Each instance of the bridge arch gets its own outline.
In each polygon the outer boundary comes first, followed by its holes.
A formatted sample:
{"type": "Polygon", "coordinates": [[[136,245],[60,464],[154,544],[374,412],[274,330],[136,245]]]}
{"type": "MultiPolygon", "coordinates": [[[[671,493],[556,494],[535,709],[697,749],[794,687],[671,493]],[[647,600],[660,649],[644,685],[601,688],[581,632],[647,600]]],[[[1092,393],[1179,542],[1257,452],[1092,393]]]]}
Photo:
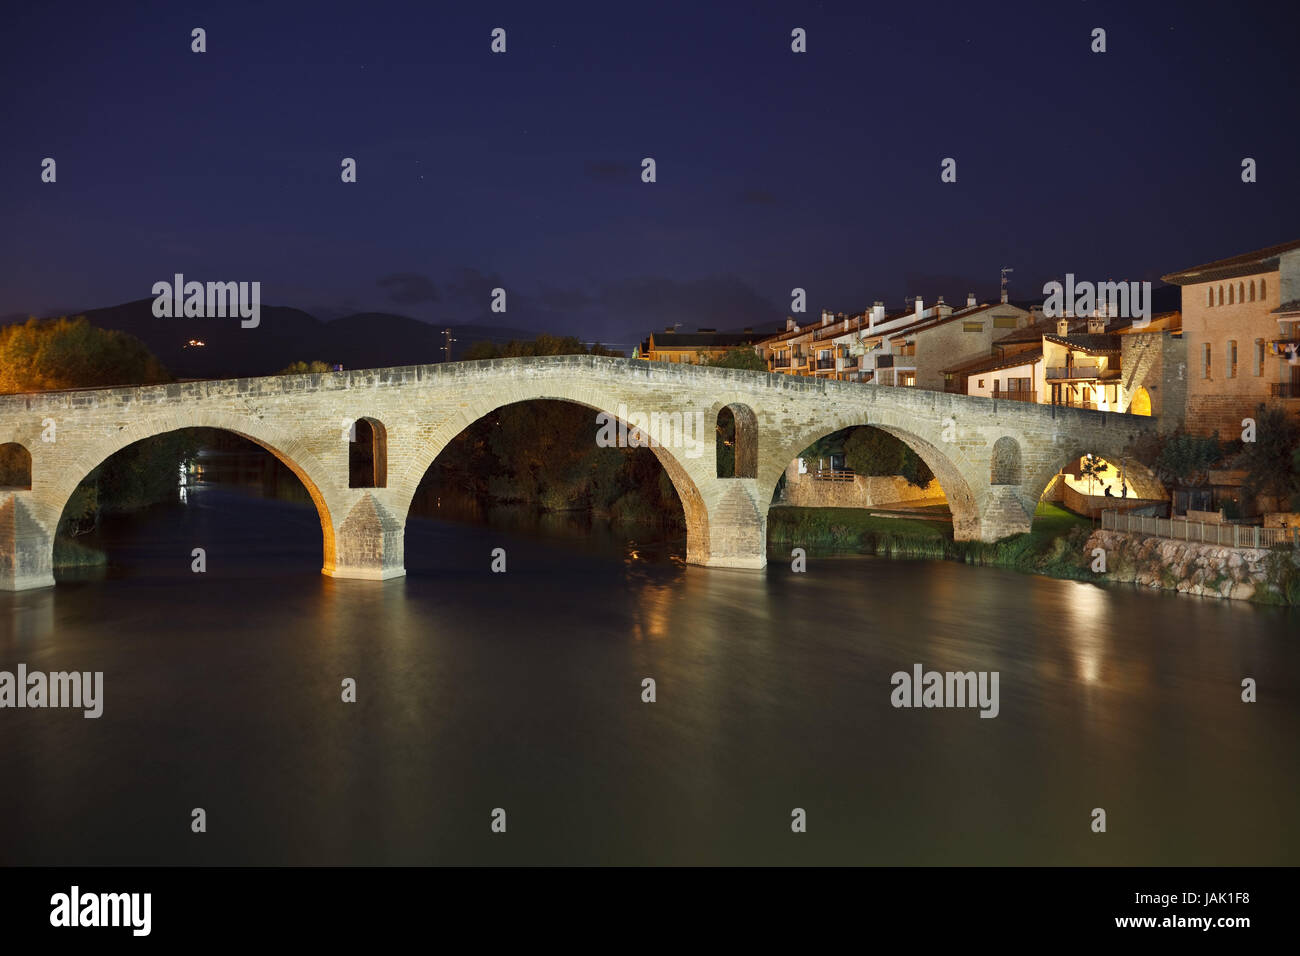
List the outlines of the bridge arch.
{"type": "MultiPolygon", "coordinates": [[[[1132,500],[1159,500],[1168,498],[1168,491],[1155,472],[1128,453],[1127,449],[1096,442],[1071,441],[1049,458],[1047,464],[1029,476],[1021,487],[1025,499],[1037,503],[1051,488],[1053,482],[1073,463],[1092,454],[1106,463],[1109,472],[1122,473],[1124,482],[1130,490],[1128,498],[1132,500]]],[[[1117,505],[1123,500],[1122,491],[1112,493],[1118,498],[1117,505]]],[[[1111,475],[1111,484],[1115,483],[1111,475]]]]}
{"type": "Polygon", "coordinates": [[[760,479],[760,484],[766,491],[765,501],[771,502],[778,481],[791,460],[819,439],[846,428],[866,426],[876,428],[902,441],[923,461],[935,476],[943,490],[953,517],[954,534],[962,539],[979,537],[981,518],[976,491],[967,478],[972,466],[956,443],[944,443],[941,434],[923,434],[923,427],[907,427],[892,419],[892,413],[856,415],[840,413],[831,417],[831,424],[814,426],[801,430],[796,437],[783,440],[760,479]],[[949,447],[951,451],[940,450],[939,443],[949,447]]]}
{"type": "Polygon", "coordinates": [[[666,473],[681,503],[687,532],[688,561],[702,564],[711,552],[712,543],[708,504],[691,469],[710,458],[706,453],[712,442],[707,434],[696,434],[697,429],[707,430],[712,422],[702,412],[682,428],[689,433],[684,449],[657,440],[665,433],[648,423],[649,416],[627,410],[610,396],[595,396],[588,388],[568,387],[553,381],[521,394],[517,389],[500,397],[465,403],[453,418],[434,427],[407,458],[408,464],[392,482],[392,509],[404,528],[416,492],[422,479],[449,444],[474,423],[507,406],[536,401],[557,401],[585,407],[593,412],[593,433],[601,414],[613,425],[617,434],[626,436],[629,446],[649,447],[666,473]]]}
{"type": "Polygon", "coordinates": [[[323,570],[329,574],[337,561],[337,540],[329,501],[335,489],[325,477],[328,473],[319,460],[296,440],[264,431],[258,427],[254,417],[217,414],[198,409],[179,416],[174,409],[167,415],[147,416],[79,448],[70,461],[43,477],[41,463],[38,457],[33,490],[46,505],[37,511],[37,517],[46,532],[52,562],[53,541],[60,519],[76,488],[97,468],[114,455],[139,441],[192,428],[205,428],[229,432],[260,446],[288,467],[303,485],[316,508],[322,529],[323,570]]]}

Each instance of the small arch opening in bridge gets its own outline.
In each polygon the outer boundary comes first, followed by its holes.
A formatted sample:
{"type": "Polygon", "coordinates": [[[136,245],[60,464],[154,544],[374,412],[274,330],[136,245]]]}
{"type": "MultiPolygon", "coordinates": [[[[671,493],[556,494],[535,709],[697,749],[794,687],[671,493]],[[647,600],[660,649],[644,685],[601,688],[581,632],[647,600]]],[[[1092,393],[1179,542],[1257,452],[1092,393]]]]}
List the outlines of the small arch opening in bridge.
{"type": "Polygon", "coordinates": [[[376,419],[363,417],[356,421],[351,430],[349,446],[349,488],[382,488],[387,486],[387,447],[385,426],[376,419]]]}
{"type": "Polygon", "coordinates": [[[1010,436],[1003,436],[994,443],[991,464],[990,483],[994,485],[1019,485],[1022,480],[1022,465],[1021,450],[1018,442],[1010,436]]]}
{"type": "Polygon", "coordinates": [[[21,444],[11,442],[0,444],[0,489],[11,490],[30,490],[32,482],[32,460],[30,452],[21,444]]]}
{"type": "Polygon", "coordinates": [[[720,478],[755,478],[757,474],[757,419],[755,413],[747,406],[736,402],[720,409],[716,421],[716,475],[720,478]]]}

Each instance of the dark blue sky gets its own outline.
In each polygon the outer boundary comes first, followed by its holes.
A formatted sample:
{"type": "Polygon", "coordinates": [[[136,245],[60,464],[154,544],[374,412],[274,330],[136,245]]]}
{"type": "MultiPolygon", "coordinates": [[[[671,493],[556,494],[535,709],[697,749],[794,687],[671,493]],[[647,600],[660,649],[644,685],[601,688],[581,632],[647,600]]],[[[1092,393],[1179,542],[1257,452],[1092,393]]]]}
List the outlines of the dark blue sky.
{"type": "Polygon", "coordinates": [[[995,295],[999,266],[1013,266],[1012,297],[1038,298],[1048,277],[1151,279],[1176,269],[1300,236],[1300,128],[1291,112],[1296,98],[1295,17],[1286,4],[1082,2],[864,5],[859,3],[439,4],[423,3],[189,4],[24,4],[8,9],[0,41],[0,314],[70,312],[149,296],[152,284],[179,272],[198,280],[261,280],[264,303],[302,307],[324,318],[366,310],[566,332],[627,344],[663,325],[735,327],[783,320],[792,286],[807,288],[809,309],[858,310],[877,298],[900,306],[905,295],[995,295]],[[509,312],[488,314],[488,289],[507,288],[509,312]],[[359,183],[339,182],[342,157],[358,159],[359,183]],[[190,53],[190,28],[206,28],[208,53],[190,53]],[[489,53],[490,30],[507,29],[508,53],[489,53]],[[1106,28],[1108,53],[1089,52],[1092,27],[1106,28]],[[957,158],[958,183],[940,183],[940,161],[957,158]],[[656,158],[658,183],[640,183],[642,157],[656,158]],[[40,183],[40,161],[56,158],[58,183],[40,183]],[[790,52],[792,28],[807,29],[808,53],[790,52]],[[1240,161],[1257,159],[1259,182],[1241,183],[1240,161]]]}

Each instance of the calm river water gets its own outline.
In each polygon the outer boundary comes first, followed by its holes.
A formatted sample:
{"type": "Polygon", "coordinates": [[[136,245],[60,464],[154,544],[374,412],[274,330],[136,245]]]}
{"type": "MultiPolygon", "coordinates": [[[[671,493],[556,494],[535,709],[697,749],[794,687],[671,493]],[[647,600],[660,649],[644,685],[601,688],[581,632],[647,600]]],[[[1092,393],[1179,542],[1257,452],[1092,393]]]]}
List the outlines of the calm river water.
{"type": "Polygon", "coordinates": [[[686,567],[679,547],[410,519],[406,539],[407,577],[379,584],[320,576],[320,528],[312,508],[205,487],[180,504],[109,523],[103,537],[114,563],[106,574],[35,592],[0,593],[0,669],[104,671],[104,715],[96,721],[71,710],[0,710],[0,864],[852,863],[857,864],[1300,864],[1300,615],[1292,611],[1074,583],[950,563],[814,557],[803,575],[778,556],[764,573],[686,567]],[[1000,715],[986,720],[973,709],[894,709],[890,675],[918,664],[940,671],[999,671],[1000,715]],[[1258,680],[1259,703],[1240,702],[1242,678],[1258,680]],[[508,573],[489,572],[492,548],[507,549],[508,573]],[[206,548],[207,573],[190,572],[193,547],[206,548]],[[207,811],[207,834],[190,832],[194,807],[207,811]],[[1107,810],[1107,833],[1090,832],[1095,807],[1107,810]],[[657,702],[641,702],[642,678],[656,679],[657,702]],[[806,810],[807,833],[791,833],[792,809],[806,810]],[[341,702],[341,681],[357,680],[357,703],[341,702]],[[506,810],[507,832],[490,832],[493,808],[506,810]]]}

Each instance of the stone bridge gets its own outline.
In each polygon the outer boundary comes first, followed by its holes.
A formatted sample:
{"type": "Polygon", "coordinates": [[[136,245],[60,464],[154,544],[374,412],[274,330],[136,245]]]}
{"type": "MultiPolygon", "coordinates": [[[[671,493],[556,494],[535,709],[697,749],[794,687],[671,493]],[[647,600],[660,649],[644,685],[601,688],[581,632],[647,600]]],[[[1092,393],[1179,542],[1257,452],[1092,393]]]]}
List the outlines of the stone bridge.
{"type": "Polygon", "coordinates": [[[1154,418],[765,373],[590,356],[555,356],[327,373],[0,396],[0,444],[17,443],[30,457],[30,480],[0,490],[0,589],[51,586],[53,538],[65,505],[80,481],[112,454],[141,439],[192,426],[232,431],[268,449],[298,475],[318,509],[323,535],[323,574],[379,580],[404,574],[404,530],[409,504],[426,471],[446,445],[474,421],[507,404],[540,399],[573,401],[606,415],[664,438],[654,450],[678,492],[686,516],[688,561],[716,567],[757,568],[765,566],[767,515],[776,485],[788,463],[818,438],[847,426],[870,425],[892,433],[913,448],[936,475],[950,503],[957,539],[993,541],[1028,529],[1043,488],[1062,467],[1086,451],[1117,459],[1135,436],[1157,427],[1154,418]],[[736,421],[735,476],[719,477],[714,427],[723,409],[730,409],[736,421]],[[673,421],[703,421],[705,441],[692,447],[660,427],[673,421]]]}

